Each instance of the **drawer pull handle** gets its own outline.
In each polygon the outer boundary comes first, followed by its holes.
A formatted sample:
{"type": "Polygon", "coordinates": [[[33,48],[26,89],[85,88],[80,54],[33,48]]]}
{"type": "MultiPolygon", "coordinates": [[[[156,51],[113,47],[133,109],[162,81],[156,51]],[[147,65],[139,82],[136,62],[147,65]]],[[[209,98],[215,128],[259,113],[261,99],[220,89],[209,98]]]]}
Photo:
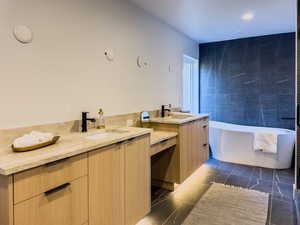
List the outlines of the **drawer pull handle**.
{"type": "Polygon", "coordinates": [[[160,142],[160,144],[165,145],[168,141],[169,140],[164,140],[160,142]]]}
{"type": "Polygon", "coordinates": [[[207,145],[208,144],[203,144],[203,147],[206,147],[207,145]]]}
{"type": "Polygon", "coordinates": [[[68,160],[70,158],[65,158],[60,160],[59,160],[45,164],[46,167],[48,167],[56,165],[60,163],[68,160]]]}
{"type": "Polygon", "coordinates": [[[132,142],[136,139],[135,138],[132,138],[128,139],[128,142],[132,142]]]}
{"type": "Polygon", "coordinates": [[[203,127],[204,129],[207,128],[207,125],[204,125],[203,127]]]}
{"type": "Polygon", "coordinates": [[[50,195],[66,188],[71,185],[69,184],[71,183],[68,183],[64,184],[60,186],[57,187],[43,193],[47,196],[50,195]]]}

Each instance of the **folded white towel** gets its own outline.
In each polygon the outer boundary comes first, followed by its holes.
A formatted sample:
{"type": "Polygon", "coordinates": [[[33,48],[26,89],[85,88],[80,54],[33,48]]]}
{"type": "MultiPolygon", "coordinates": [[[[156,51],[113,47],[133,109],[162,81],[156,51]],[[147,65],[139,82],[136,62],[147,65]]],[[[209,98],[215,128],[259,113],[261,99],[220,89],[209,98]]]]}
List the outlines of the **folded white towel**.
{"type": "Polygon", "coordinates": [[[36,131],[33,131],[29,134],[33,137],[37,139],[41,142],[45,142],[53,139],[54,135],[51,133],[44,133],[36,131]]]}
{"type": "Polygon", "coordinates": [[[13,143],[14,147],[19,148],[27,147],[38,144],[46,142],[52,140],[54,136],[52,133],[45,133],[34,131],[33,130],[30,134],[26,134],[23,136],[16,139],[13,143]]]}
{"type": "Polygon", "coordinates": [[[277,152],[277,145],[278,135],[277,133],[267,132],[255,132],[254,139],[254,150],[257,151],[261,151],[263,152],[276,154],[277,152]]]}

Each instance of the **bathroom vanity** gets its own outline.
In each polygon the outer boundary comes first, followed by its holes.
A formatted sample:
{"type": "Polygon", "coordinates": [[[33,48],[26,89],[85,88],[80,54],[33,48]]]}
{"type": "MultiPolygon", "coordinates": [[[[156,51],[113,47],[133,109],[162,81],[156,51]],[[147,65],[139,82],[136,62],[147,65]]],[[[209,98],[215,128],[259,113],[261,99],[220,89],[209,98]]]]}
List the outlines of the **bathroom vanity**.
{"type": "Polygon", "coordinates": [[[182,182],[194,172],[208,157],[207,128],[208,116],[179,116],[174,114],[173,117],[155,118],[147,124],[153,129],[145,128],[128,127],[123,129],[107,131],[91,130],[87,133],[65,133],[57,144],[35,151],[23,153],[16,153],[12,151],[9,145],[1,146],[0,157],[0,225],[133,225],[150,212],[151,204],[151,170],[152,172],[152,180],[166,184],[166,188],[172,184],[182,182]],[[151,157],[155,162],[151,167],[151,157]]]}
{"type": "Polygon", "coordinates": [[[159,186],[161,186],[170,190],[174,190],[176,185],[181,183],[185,180],[206,161],[207,161],[209,156],[208,129],[209,116],[206,114],[199,115],[185,114],[180,113],[180,114],[173,113],[171,116],[163,118],[154,118],[149,121],[149,126],[159,131],[177,132],[178,134],[176,144],[173,149],[170,149],[157,156],[154,156],[152,160],[151,171],[153,183],[159,186]]]}
{"type": "Polygon", "coordinates": [[[150,196],[150,159],[149,155],[150,139],[150,130],[141,128],[127,128],[131,131],[96,140],[91,140],[79,134],[64,138],[55,146],[49,146],[47,150],[43,149],[32,152],[18,154],[7,150],[7,155],[0,155],[1,174],[0,179],[0,225],[7,225],[109,225],[115,224],[122,225],[131,225],[136,223],[149,212],[151,203],[150,196]],[[11,154],[16,154],[14,160],[11,154]]]}

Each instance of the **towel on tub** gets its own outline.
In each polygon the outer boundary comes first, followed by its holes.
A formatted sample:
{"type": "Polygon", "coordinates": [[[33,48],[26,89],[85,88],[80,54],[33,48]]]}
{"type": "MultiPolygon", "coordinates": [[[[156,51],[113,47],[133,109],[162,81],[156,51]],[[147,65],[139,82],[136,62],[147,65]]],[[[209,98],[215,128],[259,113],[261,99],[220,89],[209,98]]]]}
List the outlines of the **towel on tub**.
{"type": "Polygon", "coordinates": [[[277,133],[265,132],[255,132],[254,137],[254,150],[257,151],[261,151],[263,152],[277,154],[277,143],[278,135],[277,133]]]}

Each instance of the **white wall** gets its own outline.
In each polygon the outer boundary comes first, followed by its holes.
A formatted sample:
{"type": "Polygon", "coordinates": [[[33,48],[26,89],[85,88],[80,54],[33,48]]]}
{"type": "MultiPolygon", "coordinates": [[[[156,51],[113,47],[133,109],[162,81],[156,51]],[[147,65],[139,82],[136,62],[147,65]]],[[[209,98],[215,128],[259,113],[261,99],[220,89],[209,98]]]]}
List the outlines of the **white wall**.
{"type": "Polygon", "coordinates": [[[182,55],[186,54],[198,58],[198,44],[179,33],[132,5],[123,0],[51,0],[47,1],[39,0],[1,0],[0,5],[0,110],[0,129],[72,120],[80,118],[80,112],[84,110],[95,112],[99,107],[103,108],[106,115],[127,113],[156,108],[163,104],[172,103],[175,107],[181,104],[181,89],[182,55]],[[26,45],[19,44],[13,37],[12,32],[14,26],[21,24],[31,27],[34,33],[33,43],[26,45]],[[141,69],[136,66],[136,59],[139,54],[149,59],[150,67],[146,69],[141,69]],[[107,47],[115,50],[115,62],[108,62],[104,56],[104,51],[107,47]],[[172,72],[168,72],[168,64],[175,65],[172,72]]]}

